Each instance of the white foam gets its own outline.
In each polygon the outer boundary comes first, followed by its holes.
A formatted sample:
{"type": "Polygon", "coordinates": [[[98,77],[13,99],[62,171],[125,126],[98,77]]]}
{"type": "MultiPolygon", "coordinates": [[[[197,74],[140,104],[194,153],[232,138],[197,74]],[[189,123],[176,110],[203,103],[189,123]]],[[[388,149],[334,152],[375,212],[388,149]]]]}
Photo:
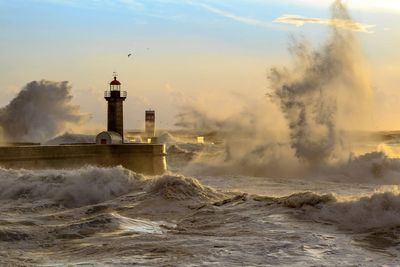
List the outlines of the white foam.
{"type": "Polygon", "coordinates": [[[218,192],[212,188],[207,186],[202,185],[197,179],[174,174],[168,174],[152,179],[148,185],[146,190],[151,193],[161,195],[163,198],[168,199],[180,200],[197,199],[201,200],[216,199],[222,196],[223,194],[218,192]]]}
{"type": "Polygon", "coordinates": [[[168,223],[162,222],[156,222],[144,219],[134,219],[126,217],[123,216],[116,213],[112,213],[113,218],[114,218],[122,229],[131,232],[149,234],[163,234],[165,230],[161,227],[164,226],[171,228],[176,227],[176,225],[168,223]]]}
{"type": "Polygon", "coordinates": [[[121,167],[107,168],[89,167],[73,170],[18,170],[0,169],[0,199],[27,199],[31,200],[50,199],[58,202],[64,205],[73,207],[80,206],[102,202],[122,195],[132,191],[132,190],[139,190],[144,177],[121,167]]]}
{"type": "Polygon", "coordinates": [[[13,170],[0,168],[0,200],[15,199],[34,201],[50,200],[68,207],[78,207],[87,205],[91,205],[114,199],[125,194],[133,194],[139,192],[148,193],[149,197],[157,195],[169,200],[194,200],[205,201],[218,198],[223,195],[210,187],[204,186],[196,179],[174,174],[166,174],[161,176],[147,177],[137,174],[122,167],[104,168],[89,166],[84,168],[72,170],[13,170]]]}
{"type": "Polygon", "coordinates": [[[359,232],[368,231],[376,229],[386,229],[400,226],[400,193],[398,188],[385,187],[381,191],[368,196],[359,198],[354,200],[342,200],[332,195],[319,195],[312,193],[302,193],[293,195],[288,197],[282,198],[281,203],[287,207],[299,209],[300,208],[304,210],[307,217],[319,222],[329,222],[339,226],[340,228],[359,232]]]}

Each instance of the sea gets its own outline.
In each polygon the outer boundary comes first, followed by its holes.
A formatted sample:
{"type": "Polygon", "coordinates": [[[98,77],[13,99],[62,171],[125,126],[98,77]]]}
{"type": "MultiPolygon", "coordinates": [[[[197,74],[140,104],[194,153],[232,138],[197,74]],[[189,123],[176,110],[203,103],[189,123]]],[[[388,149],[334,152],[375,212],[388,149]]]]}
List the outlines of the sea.
{"type": "Polygon", "coordinates": [[[224,143],[202,143],[183,141],[169,134],[165,139],[168,149],[168,172],[159,176],[147,176],[133,172],[120,166],[109,168],[90,166],[78,169],[46,170],[0,169],[0,266],[400,266],[400,160],[395,153],[400,147],[400,142],[393,140],[386,142],[364,142],[363,151],[350,157],[346,162],[322,168],[318,167],[309,172],[293,170],[289,176],[259,168],[257,172],[236,171],[244,168],[245,163],[238,161],[231,165],[225,156],[225,164],[216,159],[227,149],[224,143]]]}

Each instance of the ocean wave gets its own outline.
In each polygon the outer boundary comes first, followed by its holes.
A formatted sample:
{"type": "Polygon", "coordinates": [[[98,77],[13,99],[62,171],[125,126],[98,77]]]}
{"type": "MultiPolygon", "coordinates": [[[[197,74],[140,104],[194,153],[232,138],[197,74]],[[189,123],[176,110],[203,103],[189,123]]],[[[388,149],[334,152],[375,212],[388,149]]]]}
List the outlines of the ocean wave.
{"type": "Polygon", "coordinates": [[[72,170],[22,170],[0,169],[0,199],[18,199],[37,200],[50,199],[68,207],[76,207],[99,203],[125,194],[134,190],[139,190],[144,180],[144,177],[121,167],[108,168],[88,167],[72,170]]]}
{"type": "Polygon", "coordinates": [[[112,213],[113,220],[118,224],[119,228],[126,231],[135,233],[150,234],[162,234],[167,230],[165,229],[170,229],[176,227],[176,225],[170,223],[162,222],[151,221],[146,219],[135,219],[127,217],[121,215],[116,213],[112,213]]]}
{"type": "Polygon", "coordinates": [[[341,229],[357,232],[364,232],[376,230],[396,228],[400,227],[400,195],[398,190],[388,190],[390,191],[375,192],[374,194],[351,200],[342,200],[332,194],[319,195],[314,193],[308,192],[295,194],[287,197],[277,199],[277,203],[289,208],[300,209],[304,211],[304,215],[307,219],[311,219],[317,222],[326,223],[330,223],[336,225],[341,229]]]}
{"type": "Polygon", "coordinates": [[[139,192],[144,192],[147,198],[154,196],[160,196],[165,199],[172,200],[194,200],[205,201],[220,198],[223,194],[209,187],[202,185],[197,179],[175,174],[168,174],[152,177],[147,177],[128,170],[122,167],[104,168],[89,166],[84,168],[72,170],[13,170],[0,168],[0,200],[8,200],[6,199],[19,200],[36,201],[50,200],[66,207],[78,207],[100,203],[128,194],[133,194],[139,192]]]}
{"type": "MultiPolygon", "coordinates": [[[[100,214],[90,217],[82,218],[78,220],[74,220],[70,222],[66,222],[62,224],[48,226],[49,237],[54,237],[64,239],[73,239],[87,237],[102,233],[109,233],[113,232],[117,234],[121,234],[121,230],[123,232],[145,234],[162,234],[166,231],[175,227],[175,225],[170,223],[154,221],[142,218],[131,218],[123,216],[115,212],[107,213],[100,214]]],[[[9,237],[22,238],[27,238],[24,236],[16,236],[15,234],[9,237]]],[[[0,241],[2,237],[2,232],[0,228],[0,241]]]]}
{"type": "Polygon", "coordinates": [[[223,194],[210,187],[202,185],[197,179],[178,175],[167,174],[152,180],[150,182],[148,186],[147,191],[155,195],[161,195],[164,199],[183,200],[191,199],[206,200],[218,199],[222,197],[223,194]]]}
{"type": "Polygon", "coordinates": [[[400,195],[392,192],[386,192],[382,193],[376,193],[370,196],[361,198],[357,200],[343,202],[339,201],[324,204],[319,209],[310,211],[311,217],[318,221],[322,221],[333,222],[341,228],[360,232],[374,230],[374,229],[393,228],[400,227],[400,195]]]}
{"type": "Polygon", "coordinates": [[[30,239],[32,237],[27,233],[23,232],[19,230],[4,228],[5,227],[1,227],[0,230],[0,241],[5,242],[12,242],[26,240],[30,239]]]}
{"type": "Polygon", "coordinates": [[[293,208],[300,208],[304,206],[314,206],[325,203],[332,202],[336,201],[336,198],[331,194],[320,195],[310,192],[301,192],[303,193],[298,193],[285,197],[280,198],[278,199],[278,203],[279,203],[286,207],[293,208]]]}

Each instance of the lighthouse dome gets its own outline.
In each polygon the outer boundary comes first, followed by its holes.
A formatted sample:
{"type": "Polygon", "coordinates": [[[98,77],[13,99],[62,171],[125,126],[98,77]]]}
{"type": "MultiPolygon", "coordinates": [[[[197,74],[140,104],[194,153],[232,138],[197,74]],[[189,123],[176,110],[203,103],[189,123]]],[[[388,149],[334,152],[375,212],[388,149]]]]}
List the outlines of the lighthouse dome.
{"type": "Polygon", "coordinates": [[[121,84],[116,78],[115,76],[114,79],[114,80],[110,82],[110,85],[121,85],[121,84]]]}

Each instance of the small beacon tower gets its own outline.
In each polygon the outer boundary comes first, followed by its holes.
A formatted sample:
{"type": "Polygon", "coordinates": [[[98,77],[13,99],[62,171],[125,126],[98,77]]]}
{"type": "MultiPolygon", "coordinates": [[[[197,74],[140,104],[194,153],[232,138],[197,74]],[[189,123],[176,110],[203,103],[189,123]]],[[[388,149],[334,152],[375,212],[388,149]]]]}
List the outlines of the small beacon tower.
{"type": "Polygon", "coordinates": [[[117,79],[117,75],[118,74],[114,73],[114,80],[110,82],[110,89],[106,91],[104,96],[108,104],[108,115],[107,132],[114,132],[119,133],[122,138],[123,142],[124,131],[123,124],[123,102],[127,96],[127,91],[121,91],[121,83],[117,79]]]}
{"type": "Polygon", "coordinates": [[[155,137],[155,111],[153,110],[146,110],[145,113],[145,133],[147,138],[150,138],[155,137]]]}

